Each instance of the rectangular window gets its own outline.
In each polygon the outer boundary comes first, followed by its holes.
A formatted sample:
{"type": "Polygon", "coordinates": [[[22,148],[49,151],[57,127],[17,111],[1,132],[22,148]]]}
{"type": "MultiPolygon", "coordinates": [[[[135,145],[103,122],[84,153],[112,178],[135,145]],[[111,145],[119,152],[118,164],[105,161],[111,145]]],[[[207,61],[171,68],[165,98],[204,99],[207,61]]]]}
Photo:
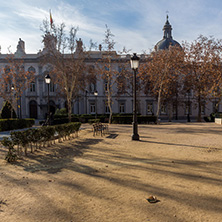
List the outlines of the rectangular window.
{"type": "Polygon", "coordinates": [[[119,105],[119,113],[125,113],[125,102],[120,102],[119,105]]]}
{"type": "Polygon", "coordinates": [[[161,114],[166,114],[167,113],[166,110],[166,104],[161,104],[160,110],[161,114]]]}
{"type": "Polygon", "coordinates": [[[201,107],[201,114],[204,115],[205,115],[205,104],[202,104],[201,107]]]}
{"type": "Polygon", "coordinates": [[[36,91],[36,87],[35,82],[31,82],[30,85],[30,92],[35,92],[36,91]]]}
{"type": "Polygon", "coordinates": [[[177,113],[177,104],[175,102],[173,105],[173,115],[176,115],[177,113]]]}
{"type": "Polygon", "coordinates": [[[212,109],[214,113],[218,112],[219,110],[219,106],[218,101],[213,101],[212,105],[212,109]]]}
{"type": "Polygon", "coordinates": [[[147,114],[153,114],[153,103],[152,102],[148,102],[147,105],[147,114]]]}
{"type": "Polygon", "coordinates": [[[55,87],[54,83],[50,82],[49,89],[50,92],[55,92],[55,87]]]}
{"type": "Polygon", "coordinates": [[[192,114],[192,104],[190,103],[191,104],[186,103],[185,111],[185,115],[189,114],[187,113],[192,114]]]}
{"type": "Polygon", "coordinates": [[[91,114],[95,114],[96,112],[96,106],[94,102],[91,102],[90,105],[90,112],[91,114]]]}
{"type": "Polygon", "coordinates": [[[111,113],[110,112],[109,106],[108,105],[108,101],[104,101],[104,112],[107,114],[111,113]]]}
{"type": "Polygon", "coordinates": [[[141,113],[140,100],[137,100],[137,114],[140,114],[141,113]]]}
{"type": "Polygon", "coordinates": [[[106,93],[108,90],[108,82],[104,82],[104,89],[106,93]]]}
{"type": "Polygon", "coordinates": [[[105,113],[110,113],[110,110],[108,105],[105,105],[105,113]]]}

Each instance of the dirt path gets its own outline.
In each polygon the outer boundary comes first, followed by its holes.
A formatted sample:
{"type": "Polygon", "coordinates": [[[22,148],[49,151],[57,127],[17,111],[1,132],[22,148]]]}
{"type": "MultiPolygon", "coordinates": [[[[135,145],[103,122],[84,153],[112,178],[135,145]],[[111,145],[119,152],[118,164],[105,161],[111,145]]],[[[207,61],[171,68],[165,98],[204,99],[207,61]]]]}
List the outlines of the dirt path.
{"type": "Polygon", "coordinates": [[[158,125],[143,125],[139,126],[140,141],[131,141],[132,127],[128,125],[110,125],[110,136],[102,137],[98,136],[94,137],[89,129],[82,130],[78,139],[61,143],[37,152],[13,165],[8,164],[3,160],[5,152],[4,148],[0,147],[0,221],[15,222],[99,222],[143,222],[147,221],[158,222],[203,222],[207,221],[214,222],[222,221],[222,127],[213,123],[196,123],[184,124],[174,123],[166,124],[158,125]],[[160,202],[151,204],[146,199],[151,195],[156,196],[160,202]]]}

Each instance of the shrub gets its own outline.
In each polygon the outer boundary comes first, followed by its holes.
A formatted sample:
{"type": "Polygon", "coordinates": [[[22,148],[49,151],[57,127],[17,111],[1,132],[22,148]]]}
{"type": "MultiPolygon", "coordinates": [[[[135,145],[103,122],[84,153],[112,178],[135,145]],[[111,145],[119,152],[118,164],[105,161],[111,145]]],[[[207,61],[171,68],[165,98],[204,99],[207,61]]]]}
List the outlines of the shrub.
{"type": "Polygon", "coordinates": [[[14,148],[14,144],[13,144],[12,140],[11,140],[7,137],[3,137],[3,140],[1,140],[2,145],[8,148],[8,152],[5,158],[6,161],[12,163],[10,162],[15,162],[17,160],[17,156],[16,152],[14,148]]]}
{"type": "Polygon", "coordinates": [[[34,119],[0,119],[0,131],[5,131],[17,129],[21,129],[31,127],[34,125],[35,121],[34,119]]]}
{"type": "Polygon", "coordinates": [[[222,113],[220,112],[216,112],[218,113],[211,113],[210,116],[205,116],[204,119],[206,122],[215,122],[215,118],[222,118],[222,113]]]}
{"type": "Polygon", "coordinates": [[[68,117],[68,114],[66,108],[60,108],[62,109],[57,109],[54,115],[54,118],[64,118],[68,117]]]}
{"type": "Polygon", "coordinates": [[[66,114],[67,116],[68,112],[67,114],[67,109],[65,108],[61,108],[59,114],[61,115],[65,115],[66,114]]]}
{"type": "Polygon", "coordinates": [[[215,112],[215,117],[218,118],[222,118],[222,112],[217,112],[216,114],[215,112]]]}
{"type": "Polygon", "coordinates": [[[62,138],[69,136],[68,137],[75,132],[78,132],[81,125],[82,124],[78,122],[76,123],[71,123],[53,126],[46,126],[36,129],[30,129],[22,131],[12,132],[11,133],[11,143],[9,143],[7,139],[6,143],[7,141],[10,146],[18,145],[16,146],[20,147],[19,146],[23,147],[25,151],[25,155],[27,155],[27,148],[29,144],[31,148],[31,152],[33,152],[32,145],[32,143],[35,144],[37,149],[37,143],[44,143],[43,147],[48,141],[48,145],[53,139],[56,139],[56,133],[59,137],[59,139],[62,138]]]}
{"type": "Polygon", "coordinates": [[[204,119],[206,122],[212,122],[211,119],[211,117],[207,116],[205,116],[204,119]]]}

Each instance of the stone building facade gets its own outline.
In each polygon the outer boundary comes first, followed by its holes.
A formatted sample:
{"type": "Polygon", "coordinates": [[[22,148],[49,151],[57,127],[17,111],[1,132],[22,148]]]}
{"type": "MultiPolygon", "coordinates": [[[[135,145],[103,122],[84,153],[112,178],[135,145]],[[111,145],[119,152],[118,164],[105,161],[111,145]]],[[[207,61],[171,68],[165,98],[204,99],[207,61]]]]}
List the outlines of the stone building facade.
{"type": "MultiPolygon", "coordinates": [[[[30,118],[43,119],[46,117],[48,106],[48,89],[44,78],[47,72],[47,65],[41,65],[40,60],[43,50],[35,54],[27,54],[25,51],[25,42],[19,38],[17,49],[14,54],[15,58],[22,58],[24,63],[24,69],[33,71],[35,74],[35,79],[26,89],[17,103],[17,113],[20,113],[21,108],[21,118],[30,118]]],[[[98,77],[96,84],[90,84],[86,86],[85,91],[81,92],[79,96],[74,103],[72,112],[76,114],[104,114],[109,112],[108,106],[106,104],[106,97],[105,93],[104,80],[98,77]],[[96,90],[98,95],[93,95],[96,90]]],[[[133,102],[132,95],[128,94],[124,94],[118,95],[117,90],[114,85],[112,102],[113,113],[132,113],[133,107],[133,102]]],[[[177,109],[173,109],[173,119],[186,119],[188,112],[187,100],[191,101],[190,106],[190,114],[191,118],[197,116],[197,109],[192,100],[192,93],[185,95],[181,98],[182,103],[177,109]]],[[[151,115],[156,113],[157,105],[156,99],[149,96],[140,91],[138,98],[138,112],[144,115],[151,115]]],[[[171,45],[181,45],[172,38],[172,29],[167,16],[167,19],[163,29],[163,39],[156,44],[154,48],[155,51],[166,49],[171,45]]],[[[66,102],[64,98],[58,96],[57,90],[57,86],[51,83],[49,89],[49,98],[50,110],[53,114],[57,108],[62,108],[66,107],[66,102]]],[[[87,66],[92,66],[107,52],[103,52],[100,47],[100,51],[93,51],[89,52],[90,56],[90,59],[86,60],[87,66]]],[[[120,64],[123,63],[130,62],[131,55],[118,55],[114,51],[115,59],[119,62],[115,63],[116,70],[120,69],[120,64]]],[[[202,116],[208,115],[214,111],[215,103],[208,103],[202,108],[202,116]]],[[[162,119],[168,119],[169,115],[167,104],[161,104],[160,117],[162,119]]],[[[0,54],[0,65],[2,71],[7,64],[7,54],[0,54]]],[[[3,98],[0,98],[0,108],[2,108],[3,98]]],[[[139,55],[141,59],[145,58],[145,55],[139,55]]]]}

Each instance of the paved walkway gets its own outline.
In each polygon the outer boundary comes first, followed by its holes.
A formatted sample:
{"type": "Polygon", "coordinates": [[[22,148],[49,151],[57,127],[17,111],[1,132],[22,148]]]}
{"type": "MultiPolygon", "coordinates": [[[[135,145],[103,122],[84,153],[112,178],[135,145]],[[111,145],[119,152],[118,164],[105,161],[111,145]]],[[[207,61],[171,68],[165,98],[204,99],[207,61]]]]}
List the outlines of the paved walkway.
{"type": "MultiPolygon", "coordinates": [[[[13,131],[22,131],[28,129],[26,128],[24,129],[20,129],[16,130],[6,131],[0,132],[0,139],[1,141],[3,137],[10,137],[10,133],[13,131]]],[[[92,127],[88,124],[82,124],[82,125],[80,129],[80,130],[90,128],[92,127]]],[[[186,120],[172,120],[172,123],[185,123],[188,121],[186,120]]],[[[35,124],[32,128],[40,127],[39,122],[41,120],[37,120],[36,119],[35,124]]],[[[166,120],[161,120],[162,124],[163,123],[169,122],[166,120]]]]}

